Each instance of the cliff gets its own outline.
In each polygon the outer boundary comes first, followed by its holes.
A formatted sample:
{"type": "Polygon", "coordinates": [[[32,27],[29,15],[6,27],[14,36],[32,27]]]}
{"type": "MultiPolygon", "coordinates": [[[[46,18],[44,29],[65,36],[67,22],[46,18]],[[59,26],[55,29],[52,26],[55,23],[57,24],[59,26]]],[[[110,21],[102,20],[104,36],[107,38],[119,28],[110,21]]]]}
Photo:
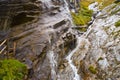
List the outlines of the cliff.
{"type": "MultiPolygon", "coordinates": [[[[1,38],[5,35],[3,34],[8,34],[9,44],[8,43],[9,49],[14,48],[14,50],[8,50],[9,56],[18,60],[27,65],[28,73],[27,77],[26,75],[26,80],[119,80],[120,78],[120,26],[120,9],[119,2],[110,4],[103,8],[99,9],[98,8],[99,5],[93,5],[97,3],[96,2],[90,3],[89,9],[93,9],[94,14],[91,19],[91,23],[87,26],[85,31],[81,31],[75,28],[78,28],[85,27],[83,26],[75,26],[74,22],[73,22],[70,10],[74,9],[75,7],[75,11],[78,10],[78,4],[74,4],[74,8],[71,8],[71,2],[68,1],[70,0],[1,0],[0,3],[0,28],[2,37],[0,36],[1,38]],[[8,31],[7,33],[2,33],[5,32],[8,31]]],[[[79,0],[75,0],[76,2],[78,1],[79,3],[79,0]]]]}

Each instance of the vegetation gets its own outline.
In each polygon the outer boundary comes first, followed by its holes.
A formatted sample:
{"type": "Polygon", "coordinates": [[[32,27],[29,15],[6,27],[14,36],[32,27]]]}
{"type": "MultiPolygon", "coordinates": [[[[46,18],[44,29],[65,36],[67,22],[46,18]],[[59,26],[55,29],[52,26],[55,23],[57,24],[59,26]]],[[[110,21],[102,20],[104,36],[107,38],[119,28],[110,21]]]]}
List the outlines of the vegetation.
{"type": "Polygon", "coordinates": [[[120,20],[116,22],[115,25],[117,27],[119,27],[120,25],[120,20]]]}
{"type": "Polygon", "coordinates": [[[102,9],[115,1],[116,0],[103,0],[105,1],[101,0],[81,0],[80,4],[80,8],[78,12],[79,13],[71,13],[73,18],[74,23],[78,26],[85,25],[91,20],[91,18],[93,11],[88,9],[88,6],[92,3],[96,1],[97,2],[102,5],[98,6],[101,8],[99,9],[102,9]]]}
{"type": "Polygon", "coordinates": [[[87,31],[87,27],[78,27],[74,29],[81,31],[79,32],[86,32],[87,31]]]}
{"type": "Polygon", "coordinates": [[[112,12],[111,13],[112,15],[115,14],[120,11],[120,9],[118,9],[112,12]]]}
{"type": "Polygon", "coordinates": [[[88,9],[88,6],[84,6],[82,3],[80,4],[81,6],[78,12],[79,13],[72,13],[73,20],[74,22],[77,26],[82,25],[84,25],[88,23],[91,19],[92,13],[93,11],[88,9]]]}
{"type": "Polygon", "coordinates": [[[92,66],[90,66],[89,69],[90,72],[94,74],[98,73],[97,72],[97,70],[92,66]]]}
{"type": "Polygon", "coordinates": [[[104,59],[102,58],[101,56],[98,60],[99,61],[104,59]]]}
{"type": "Polygon", "coordinates": [[[25,75],[26,73],[27,75],[27,69],[25,65],[25,64],[22,63],[16,60],[10,59],[6,60],[1,60],[0,63],[0,80],[23,80],[23,79],[25,75]]]}
{"type": "Polygon", "coordinates": [[[99,4],[101,4],[100,9],[102,9],[111,4],[114,3],[115,0],[98,0],[100,1],[99,4]]]}

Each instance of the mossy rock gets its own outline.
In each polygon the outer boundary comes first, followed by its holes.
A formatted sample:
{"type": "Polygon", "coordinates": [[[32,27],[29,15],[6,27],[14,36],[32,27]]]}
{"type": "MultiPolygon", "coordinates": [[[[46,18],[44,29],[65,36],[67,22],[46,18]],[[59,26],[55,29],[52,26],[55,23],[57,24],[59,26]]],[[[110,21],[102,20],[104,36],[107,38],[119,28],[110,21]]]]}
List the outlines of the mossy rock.
{"type": "Polygon", "coordinates": [[[92,67],[94,66],[89,66],[89,71],[94,74],[98,73],[97,72],[96,68],[92,67]]]}
{"type": "Polygon", "coordinates": [[[78,28],[75,28],[81,32],[86,32],[88,28],[89,27],[82,27],[78,28]]]}
{"type": "Polygon", "coordinates": [[[71,12],[73,19],[74,23],[78,26],[80,26],[88,24],[88,23],[91,19],[93,11],[88,9],[88,5],[84,5],[86,4],[82,2],[80,4],[81,6],[78,12],[79,13],[73,13],[71,12]]]}
{"type": "Polygon", "coordinates": [[[116,22],[115,25],[117,27],[119,27],[120,25],[120,20],[116,22]]]}
{"type": "Polygon", "coordinates": [[[0,63],[0,80],[23,80],[25,76],[27,73],[27,69],[26,65],[22,63],[17,60],[11,59],[7,59],[9,60],[1,60],[0,63]]]}
{"type": "Polygon", "coordinates": [[[102,58],[101,56],[98,60],[99,61],[104,59],[102,58]]]}
{"type": "Polygon", "coordinates": [[[97,2],[99,3],[97,4],[102,4],[102,6],[100,6],[100,8],[101,10],[107,6],[113,3],[115,1],[113,0],[103,0],[105,1],[101,0],[81,0],[80,4],[80,8],[78,12],[79,13],[72,13],[73,20],[76,25],[79,26],[88,25],[88,22],[91,21],[91,16],[92,18],[93,11],[88,9],[88,6],[96,1],[97,2]]]}

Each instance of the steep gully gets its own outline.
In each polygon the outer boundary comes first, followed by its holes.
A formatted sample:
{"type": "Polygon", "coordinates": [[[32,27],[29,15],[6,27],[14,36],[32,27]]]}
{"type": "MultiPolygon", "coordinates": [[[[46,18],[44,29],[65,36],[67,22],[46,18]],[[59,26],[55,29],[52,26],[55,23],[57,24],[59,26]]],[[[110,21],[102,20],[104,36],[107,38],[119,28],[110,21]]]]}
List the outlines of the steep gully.
{"type": "MultiPolygon", "coordinates": [[[[90,25],[89,26],[87,32],[83,33],[85,34],[79,35],[79,32],[73,31],[71,27],[68,32],[75,34],[77,39],[77,43],[75,44],[77,44],[75,48],[71,51],[67,54],[69,54],[66,58],[66,59],[68,62],[68,63],[72,70],[74,74],[74,78],[69,80],[81,80],[80,74],[78,74],[78,70],[76,66],[74,64],[72,60],[72,57],[75,52],[79,49],[81,45],[80,45],[82,42],[82,40],[85,40],[91,31],[92,30],[92,26],[90,25]]],[[[53,52],[51,48],[51,51],[48,51],[47,55],[50,61],[51,67],[51,76],[52,80],[57,80],[55,79],[60,80],[62,79],[59,79],[59,75],[56,73],[55,69],[57,66],[57,61],[55,59],[54,53],[55,55],[54,50],[53,52]]],[[[92,24],[94,22],[95,16],[96,15],[100,12],[99,11],[98,7],[94,7],[97,5],[97,2],[94,3],[89,6],[89,9],[93,10],[95,14],[94,17],[92,17],[91,23],[89,24],[92,24]]],[[[65,5],[64,8],[64,10],[65,8],[67,12],[70,13],[70,11],[68,7],[68,4],[66,0],[64,0],[65,5]]],[[[71,17],[69,14],[69,18],[71,22],[72,24],[73,22],[71,17]]],[[[75,27],[74,23],[72,26],[73,27],[75,27]]],[[[51,41],[49,41],[50,43],[51,45],[51,41]]]]}

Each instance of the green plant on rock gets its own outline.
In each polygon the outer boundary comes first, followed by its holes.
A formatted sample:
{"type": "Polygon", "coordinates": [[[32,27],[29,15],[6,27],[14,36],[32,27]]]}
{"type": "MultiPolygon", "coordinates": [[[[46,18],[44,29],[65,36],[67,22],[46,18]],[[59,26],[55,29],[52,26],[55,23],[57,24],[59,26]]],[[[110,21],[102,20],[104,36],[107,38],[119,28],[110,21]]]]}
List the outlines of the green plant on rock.
{"type": "Polygon", "coordinates": [[[99,61],[104,59],[102,58],[101,56],[98,60],[99,61]]]}
{"type": "Polygon", "coordinates": [[[74,23],[78,26],[81,25],[85,25],[91,20],[92,12],[94,11],[87,9],[89,8],[81,5],[81,7],[78,13],[71,13],[73,18],[74,23]]]}
{"type": "Polygon", "coordinates": [[[0,80],[23,80],[24,76],[27,74],[27,70],[26,65],[18,61],[18,60],[9,59],[7,60],[1,60],[0,63],[0,80]]]}
{"type": "Polygon", "coordinates": [[[79,13],[71,13],[73,18],[74,23],[78,26],[87,25],[87,24],[91,19],[91,18],[93,11],[88,9],[88,7],[91,3],[98,2],[98,5],[103,4],[100,6],[99,7],[101,10],[105,8],[107,6],[113,3],[115,0],[81,0],[80,3],[80,8],[78,12],[79,13]]]}
{"type": "Polygon", "coordinates": [[[117,27],[119,27],[120,25],[120,20],[116,22],[115,25],[117,27]]]}
{"type": "Polygon", "coordinates": [[[97,71],[93,66],[89,66],[89,68],[88,68],[91,73],[96,74],[97,72],[97,71]]]}

